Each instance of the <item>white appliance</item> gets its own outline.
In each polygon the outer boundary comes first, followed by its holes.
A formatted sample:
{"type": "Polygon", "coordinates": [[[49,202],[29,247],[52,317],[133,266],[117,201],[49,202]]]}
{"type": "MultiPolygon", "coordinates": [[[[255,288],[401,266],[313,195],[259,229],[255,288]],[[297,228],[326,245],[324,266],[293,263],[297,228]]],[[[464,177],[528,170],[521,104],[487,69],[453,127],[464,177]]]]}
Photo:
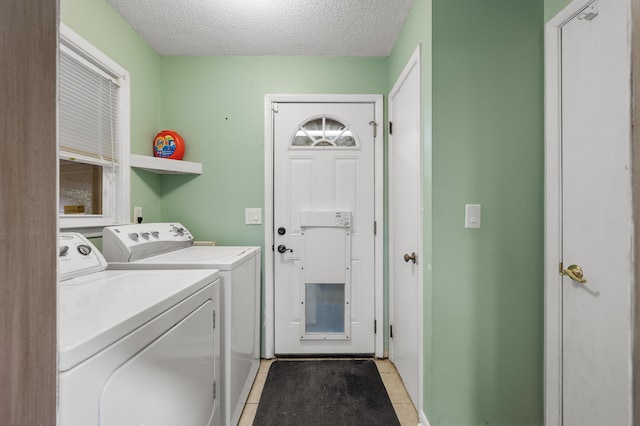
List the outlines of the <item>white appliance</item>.
{"type": "Polygon", "coordinates": [[[260,247],[238,246],[195,246],[191,233],[179,223],[148,223],[108,227],[103,230],[103,252],[109,264],[109,269],[189,269],[212,268],[220,270],[221,278],[221,312],[222,424],[234,426],[238,422],[257,372],[260,359],[260,278],[261,269],[260,247]]]}
{"type": "Polygon", "coordinates": [[[182,425],[203,425],[218,426],[220,422],[220,398],[216,396],[216,382],[220,382],[219,333],[214,321],[219,313],[219,272],[215,270],[165,271],[107,271],[107,261],[94,246],[80,234],[62,233],[59,238],[59,271],[60,275],[58,340],[59,344],[59,417],[61,426],[182,425]]]}

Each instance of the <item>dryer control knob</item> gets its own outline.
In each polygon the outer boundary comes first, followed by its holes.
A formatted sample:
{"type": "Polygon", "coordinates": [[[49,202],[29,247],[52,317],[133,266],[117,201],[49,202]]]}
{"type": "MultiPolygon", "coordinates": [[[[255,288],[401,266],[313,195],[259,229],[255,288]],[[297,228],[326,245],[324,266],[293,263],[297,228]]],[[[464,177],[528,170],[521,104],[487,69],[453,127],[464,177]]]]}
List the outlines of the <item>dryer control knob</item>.
{"type": "Polygon", "coordinates": [[[84,256],[88,256],[91,252],[92,250],[90,246],[83,244],[82,244],[77,247],[78,252],[84,256]]]}
{"type": "Polygon", "coordinates": [[[140,236],[136,233],[131,233],[128,235],[130,239],[136,242],[138,241],[139,237],[140,236]]]}

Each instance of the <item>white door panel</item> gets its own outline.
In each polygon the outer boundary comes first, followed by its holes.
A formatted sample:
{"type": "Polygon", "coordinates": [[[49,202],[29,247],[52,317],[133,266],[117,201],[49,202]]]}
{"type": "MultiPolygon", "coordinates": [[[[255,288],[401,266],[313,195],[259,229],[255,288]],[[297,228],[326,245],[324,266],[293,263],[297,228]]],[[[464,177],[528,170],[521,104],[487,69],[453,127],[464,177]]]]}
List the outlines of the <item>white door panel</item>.
{"type": "Polygon", "coordinates": [[[562,381],[563,425],[631,425],[631,298],[632,278],[631,239],[632,233],[631,194],[629,50],[627,21],[628,5],[626,1],[601,1],[595,2],[597,15],[590,20],[579,14],[562,27],[562,222],[562,260],[564,269],[573,264],[583,267],[585,283],[576,282],[569,277],[563,278],[562,313],[562,381]]]}
{"type": "Polygon", "coordinates": [[[274,118],[274,236],[275,256],[274,261],[275,353],[283,354],[374,353],[374,348],[374,174],[374,139],[373,135],[374,105],[370,103],[279,103],[274,118]],[[327,146],[312,147],[291,145],[292,140],[332,139],[341,134],[348,140],[348,131],[358,146],[327,146]],[[332,120],[347,124],[347,130],[326,125],[332,120]],[[348,214],[348,227],[339,222],[338,214],[348,214]],[[303,213],[315,218],[303,225],[301,218],[303,213]],[[339,326],[340,318],[344,319],[344,326],[339,326]],[[283,253],[276,251],[283,245],[283,253]],[[312,124],[302,126],[310,120],[312,124]]]}
{"type": "Polygon", "coordinates": [[[389,138],[389,197],[390,227],[389,235],[390,297],[390,323],[393,328],[393,334],[390,340],[390,355],[416,407],[420,407],[419,389],[421,330],[419,326],[421,319],[421,269],[422,265],[421,238],[421,194],[420,103],[420,76],[419,57],[413,56],[390,95],[390,106],[389,117],[393,125],[393,131],[389,138]],[[415,254],[417,261],[405,261],[404,254],[415,254]]]}

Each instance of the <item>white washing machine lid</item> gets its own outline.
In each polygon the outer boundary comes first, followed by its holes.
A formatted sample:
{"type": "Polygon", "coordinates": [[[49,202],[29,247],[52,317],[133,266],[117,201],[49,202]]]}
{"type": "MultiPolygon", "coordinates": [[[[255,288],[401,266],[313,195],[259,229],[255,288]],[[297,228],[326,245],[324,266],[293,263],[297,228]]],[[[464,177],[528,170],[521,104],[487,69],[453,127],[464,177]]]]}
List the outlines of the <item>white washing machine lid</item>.
{"type": "Polygon", "coordinates": [[[212,268],[224,271],[232,270],[260,252],[260,247],[256,246],[194,246],[131,262],[113,262],[109,263],[109,269],[193,269],[212,268]]]}
{"type": "Polygon", "coordinates": [[[82,362],[214,281],[220,276],[217,270],[141,271],[104,271],[71,279],[61,283],[59,294],[59,371],[65,371],[82,362]]]}

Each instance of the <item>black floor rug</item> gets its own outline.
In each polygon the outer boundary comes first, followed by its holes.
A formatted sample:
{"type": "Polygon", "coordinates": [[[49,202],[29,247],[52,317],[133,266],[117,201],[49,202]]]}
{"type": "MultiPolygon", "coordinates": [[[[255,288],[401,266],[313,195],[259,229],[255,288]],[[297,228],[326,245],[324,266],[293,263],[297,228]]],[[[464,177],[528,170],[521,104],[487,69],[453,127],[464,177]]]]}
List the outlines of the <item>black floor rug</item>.
{"type": "Polygon", "coordinates": [[[253,426],[315,425],[400,425],[374,361],[370,360],[322,360],[318,361],[276,361],[271,365],[259,403],[253,426]]]}

